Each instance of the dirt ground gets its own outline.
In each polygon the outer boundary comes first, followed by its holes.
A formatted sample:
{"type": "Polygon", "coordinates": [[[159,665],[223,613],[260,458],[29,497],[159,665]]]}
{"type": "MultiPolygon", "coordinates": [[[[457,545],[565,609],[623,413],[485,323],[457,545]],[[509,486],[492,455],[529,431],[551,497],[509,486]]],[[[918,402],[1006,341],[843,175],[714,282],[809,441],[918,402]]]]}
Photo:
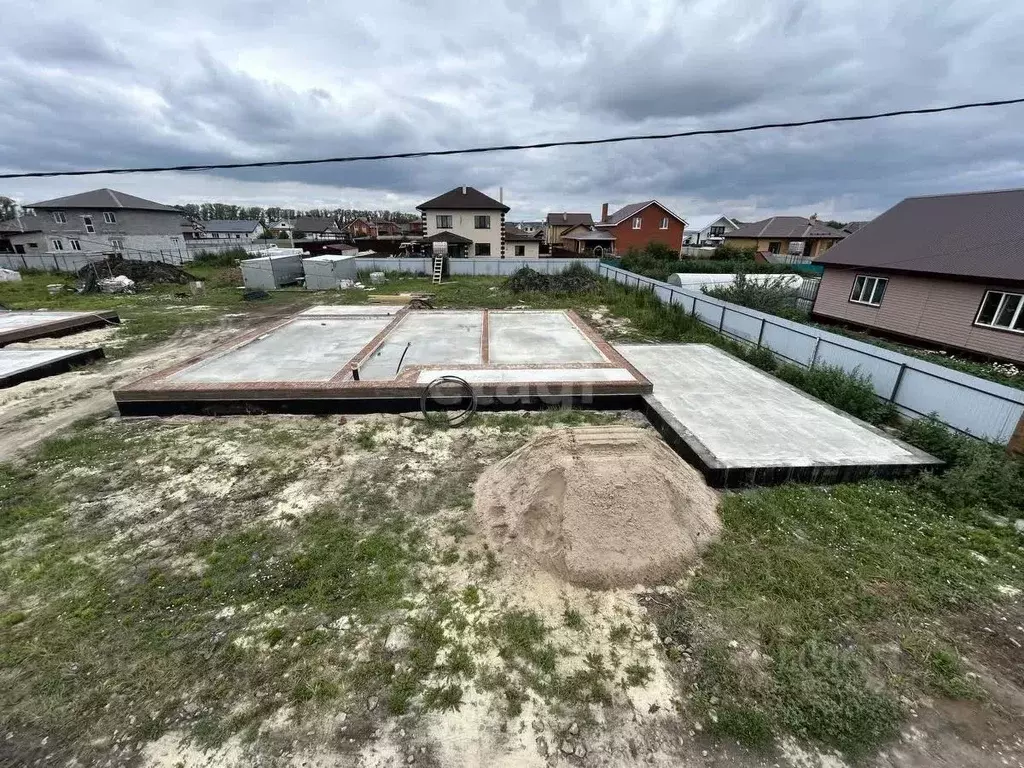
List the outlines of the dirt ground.
{"type": "MultiPolygon", "coordinates": [[[[0,653],[0,765],[265,766],[777,766],[837,768],[853,762],[784,735],[760,752],[712,734],[714,725],[691,707],[702,679],[696,669],[697,636],[667,643],[657,624],[658,606],[687,591],[694,570],[672,585],[604,590],[582,588],[490,550],[473,517],[471,489],[482,471],[539,433],[565,423],[646,423],[636,414],[492,414],[454,431],[399,417],[265,417],[121,419],[114,415],[111,388],[196,354],[248,326],[245,318],[228,318],[215,327],[184,333],[141,354],[0,391],[0,463],[12,462],[16,501],[32,514],[0,530],[0,626],[9,644],[0,653]],[[70,429],[87,416],[100,420],[70,429]]],[[[978,698],[925,697],[904,703],[912,713],[894,741],[858,764],[891,767],[1024,765],[1024,660],[1017,640],[1024,618],[1017,595],[999,612],[965,616],[961,627],[970,674],[986,693],[978,698]]],[[[88,332],[90,343],[117,343],[116,328],[88,332]]]]}

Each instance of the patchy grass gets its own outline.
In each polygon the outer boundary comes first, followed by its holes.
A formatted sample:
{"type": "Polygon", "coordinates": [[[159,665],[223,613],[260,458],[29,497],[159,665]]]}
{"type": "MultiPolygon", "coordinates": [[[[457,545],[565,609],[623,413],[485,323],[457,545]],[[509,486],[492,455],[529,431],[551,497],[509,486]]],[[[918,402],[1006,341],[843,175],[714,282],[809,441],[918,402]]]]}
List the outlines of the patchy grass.
{"type": "Polygon", "coordinates": [[[753,746],[765,746],[775,734],[790,733],[855,756],[872,752],[897,732],[905,714],[898,697],[926,691],[956,697],[977,696],[977,688],[966,679],[952,631],[937,619],[970,606],[999,600],[996,584],[1024,585],[1024,560],[1015,531],[1005,526],[981,525],[973,515],[955,512],[908,483],[865,482],[825,489],[791,486],[727,496],[723,503],[724,535],[710,550],[688,593],[679,597],[674,609],[653,611],[661,634],[693,646],[697,661],[695,710],[710,720],[715,731],[753,746]]]}

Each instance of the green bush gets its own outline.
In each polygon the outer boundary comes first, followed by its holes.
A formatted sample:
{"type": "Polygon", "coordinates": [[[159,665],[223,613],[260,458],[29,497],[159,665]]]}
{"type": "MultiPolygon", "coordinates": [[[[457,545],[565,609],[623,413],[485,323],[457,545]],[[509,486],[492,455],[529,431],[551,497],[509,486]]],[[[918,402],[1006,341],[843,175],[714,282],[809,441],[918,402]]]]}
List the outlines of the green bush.
{"type": "Polygon", "coordinates": [[[932,417],[907,422],[903,427],[904,439],[947,463],[948,469],[941,475],[922,475],[919,479],[920,486],[954,508],[969,508],[983,506],[999,514],[1020,517],[1024,497],[1024,459],[1009,456],[1003,447],[953,432],[932,417]]]}
{"type": "Polygon", "coordinates": [[[674,253],[665,258],[667,252],[672,250],[660,245],[656,248],[648,247],[642,250],[630,249],[618,260],[617,267],[664,282],[672,273],[711,273],[715,274],[750,273],[784,273],[793,271],[786,266],[763,263],[746,260],[740,255],[734,260],[706,259],[679,259],[674,253]]]}
{"type": "Polygon", "coordinates": [[[528,267],[523,267],[511,275],[506,283],[506,287],[514,293],[539,292],[557,294],[579,294],[593,292],[599,287],[600,279],[595,272],[578,262],[571,265],[561,273],[548,275],[539,273],[528,267]]]}
{"type": "Polygon", "coordinates": [[[193,259],[193,263],[198,266],[221,267],[232,267],[236,266],[239,260],[247,259],[252,257],[242,248],[233,248],[228,250],[217,252],[209,252],[205,251],[197,253],[193,259]]]}
{"type": "Polygon", "coordinates": [[[728,243],[722,243],[715,248],[710,258],[715,260],[734,261],[745,261],[754,262],[756,248],[741,249],[728,243]]]}
{"type": "Polygon", "coordinates": [[[774,372],[777,377],[799,388],[817,398],[862,420],[877,424],[884,423],[892,420],[895,414],[894,406],[878,399],[873,388],[869,377],[858,372],[849,373],[838,367],[820,365],[807,370],[792,364],[783,364],[774,372]]]}
{"type": "Polygon", "coordinates": [[[791,286],[783,275],[763,282],[750,281],[745,273],[738,273],[734,284],[730,286],[704,288],[704,293],[715,298],[774,315],[798,321],[807,319],[808,314],[798,308],[797,301],[799,293],[798,289],[791,286]]]}

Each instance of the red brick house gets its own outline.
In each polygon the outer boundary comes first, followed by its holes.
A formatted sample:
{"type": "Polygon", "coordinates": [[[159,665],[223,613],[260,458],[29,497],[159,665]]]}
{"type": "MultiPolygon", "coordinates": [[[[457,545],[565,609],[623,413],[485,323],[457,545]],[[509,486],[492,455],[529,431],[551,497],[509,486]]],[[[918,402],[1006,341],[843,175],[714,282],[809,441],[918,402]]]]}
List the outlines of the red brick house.
{"type": "Polygon", "coordinates": [[[377,237],[377,226],[363,218],[356,218],[346,224],[344,228],[347,234],[353,237],[377,237]]]}
{"type": "Polygon", "coordinates": [[[654,199],[627,205],[609,215],[607,202],[602,207],[601,221],[594,226],[615,237],[615,249],[618,254],[622,254],[632,248],[641,249],[652,243],[660,243],[677,252],[681,251],[686,221],[654,199]]]}
{"type": "Polygon", "coordinates": [[[396,222],[390,221],[376,221],[375,225],[378,237],[393,236],[401,236],[401,228],[396,222]]]}
{"type": "Polygon", "coordinates": [[[813,309],[815,318],[876,331],[884,335],[917,341],[945,349],[962,350],[983,356],[1024,363],[1024,204],[1024,189],[907,198],[841,241],[815,261],[825,267],[813,309]]]}

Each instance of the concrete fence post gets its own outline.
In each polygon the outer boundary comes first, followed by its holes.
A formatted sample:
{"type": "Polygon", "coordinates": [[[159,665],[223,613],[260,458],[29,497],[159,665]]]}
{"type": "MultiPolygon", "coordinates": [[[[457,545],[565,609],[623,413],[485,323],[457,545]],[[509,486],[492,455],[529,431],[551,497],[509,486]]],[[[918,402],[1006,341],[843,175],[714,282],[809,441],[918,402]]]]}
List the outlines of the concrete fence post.
{"type": "Polygon", "coordinates": [[[756,345],[759,349],[762,345],[764,331],[766,323],[765,319],[761,317],[761,321],[756,345]]]}
{"type": "Polygon", "coordinates": [[[718,332],[720,333],[723,331],[725,318],[727,309],[724,304],[721,309],[722,310],[718,327],[718,332]]]}

